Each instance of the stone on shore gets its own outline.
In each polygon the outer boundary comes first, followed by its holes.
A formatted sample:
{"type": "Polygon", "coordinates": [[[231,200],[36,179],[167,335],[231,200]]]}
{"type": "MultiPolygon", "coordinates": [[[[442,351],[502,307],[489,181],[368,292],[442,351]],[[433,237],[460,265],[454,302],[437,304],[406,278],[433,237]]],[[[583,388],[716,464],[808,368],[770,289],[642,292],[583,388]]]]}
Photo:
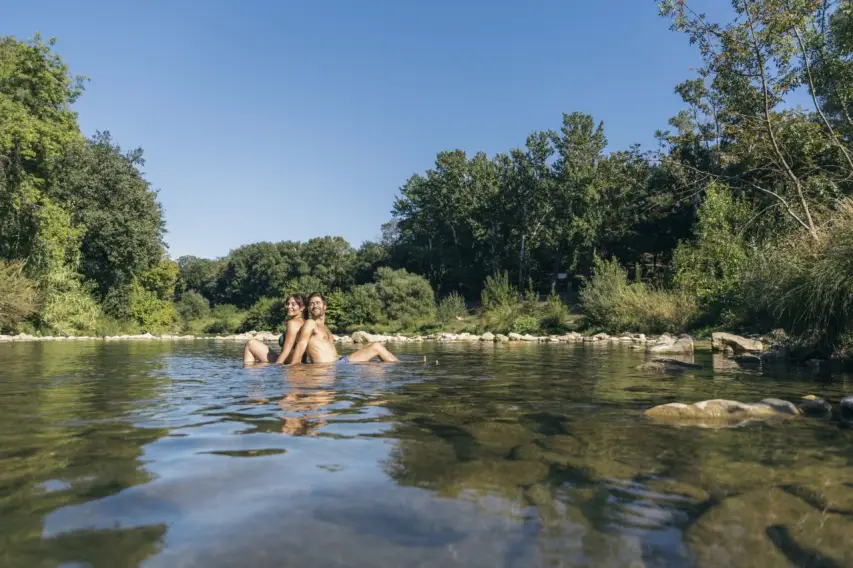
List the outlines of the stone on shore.
{"type": "Polygon", "coordinates": [[[692,354],[694,350],[693,340],[688,336],[682,336],[677,339],[667,334],[665,334],[658,339],[656,344],[648,348],[649,353],[684,354],[692,354]]]}
{"type": "Polygon", "coordinates": [[[357,331],[352,333],[351,337],[353,342],[357,344],[362,344],[362,343],[366,344],[371,342],[370,338],[370,334],[364,331],[357,331]]]}
{"type": "Polygon", "coordinates": [[[510,341],[509,337],[503,334],[497,334],[495,337],[495,341],[502,343],[505,343],[510,341]]]}
{"type": "Polygon", "coordinates": [[[720,351],[724,350],[727,346],[732,348],[735,353],[759,353],[764,350],[764,346],[761,341],[745,338],[737,335],[721,332],[714,332],[712,335],[712,349],[720,351]]]}
{"type": "Polygon", "coordinates": [[[522,339],[522,335],[518,333],[513,332],[508,334],[508,339],[511,341],[521,341],[522,339]]]}
{"type": "Polygon", "coordinates": [[[482,341],[486,341],[491,342],[495,341],[495,335],[490,332],[486,332],[480,336],[480,340],[482,341]]]}

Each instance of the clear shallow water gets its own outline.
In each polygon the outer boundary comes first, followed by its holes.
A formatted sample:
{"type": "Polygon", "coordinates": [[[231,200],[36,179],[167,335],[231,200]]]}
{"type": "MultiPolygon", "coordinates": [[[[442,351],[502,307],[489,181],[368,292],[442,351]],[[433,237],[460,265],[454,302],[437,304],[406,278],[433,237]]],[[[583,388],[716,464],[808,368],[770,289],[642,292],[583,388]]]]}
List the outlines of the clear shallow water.
{"type": "Polygon", "coordinates": [[[677,428],[648,422],[640,412],[654,404],[725,397],[752,402],[771,395],[792,400],[812,392],[835,402],[853,389],[845,378],[773,377],[730,369],[709,354],[696,354],[705,369],[671,376],[635,371],[644,355],[625,347],[536,344],[423,344],[391,346],[404,360],[403,364],[343,367],[242,367],[239,345],[229,343],[93,343],[0,344],[0,566],[508,566],[853,566],[853,433],[832,422],[806,419],[784,425],[753,423],[737,429],[677,428]]]}

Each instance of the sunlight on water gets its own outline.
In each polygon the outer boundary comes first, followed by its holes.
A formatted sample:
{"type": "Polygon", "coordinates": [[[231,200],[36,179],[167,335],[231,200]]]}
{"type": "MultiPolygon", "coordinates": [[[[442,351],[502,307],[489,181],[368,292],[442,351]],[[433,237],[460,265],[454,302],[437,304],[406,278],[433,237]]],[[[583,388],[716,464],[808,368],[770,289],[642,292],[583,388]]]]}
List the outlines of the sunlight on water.
{"type": "Polygon", "coordinates": [[[671,375],[635,371],[644,355],[628,348],[574,345],[412,344],[392,346],[404,362],[391,365],[272,367],[243,368],[237,344],[198,342],[189,344],[92,342],[81,344],[40,343],[0,345],[0,561],[3,566],[603,566],[851,566],[853,555],[847,541],[853,533],[853,433],[831,420],[801,419],[785,424],[752,423],[740,428],[712,429],[653,424],[642,416],[643,409],[666,402],[724,398],[752,401],[771,396],[794,400],[811,392],[834,402],[853,388],[844,378],[772,377],[725,367],[721,359],[698,353],[702,370],[671,375]]]}

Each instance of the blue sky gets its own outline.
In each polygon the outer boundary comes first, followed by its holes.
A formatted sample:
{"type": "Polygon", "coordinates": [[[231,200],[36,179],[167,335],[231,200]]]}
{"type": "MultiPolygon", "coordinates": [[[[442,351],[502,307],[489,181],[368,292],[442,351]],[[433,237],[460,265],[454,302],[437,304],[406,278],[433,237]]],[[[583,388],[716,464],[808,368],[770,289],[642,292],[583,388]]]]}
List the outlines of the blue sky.
{"type": "Polygon", "coordinates": [[[562,112],[582,111],[604,121],[611,149],[623,149],[633,143],[653,144],[654,129],[663,128],[681,106],[672,88],[698,64],[698,54],[683,35],[671,32],[652,0],[567,1],[441,0],[160,1],[118,2],[29,0],[4,5],[0,34],[26,38],[37,32],[58,38],[56,48],[74,72],[90,76],[87,91],[75,106],[85,135],[108,129],[123,148],[144,147],[146,176],[158,190],[166,212],[170,255],[222,256],[237,246],[255,241],[306,240],[312,236],[341,235],[355,245],[378,236],[400,187],[411,174],[431,168],[437,151],[457,148],[491,155],[523,144],[530,131],[560,127],[562,112]]]}

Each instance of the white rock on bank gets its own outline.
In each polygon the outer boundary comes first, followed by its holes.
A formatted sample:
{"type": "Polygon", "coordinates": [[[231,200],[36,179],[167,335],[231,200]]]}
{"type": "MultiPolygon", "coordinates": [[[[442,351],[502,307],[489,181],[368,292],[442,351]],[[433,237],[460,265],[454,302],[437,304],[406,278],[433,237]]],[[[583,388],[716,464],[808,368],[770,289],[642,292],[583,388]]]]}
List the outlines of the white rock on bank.
{"type": "Polygon", "coordinates": [[[689,354],[693,354],[694,350],[693,340],[688,336],[683,336],[677,339],[669,335],[665,335],[658,339],[656,344],[648,348],[649,353],[689,354]]]}
{"type": "Polygon", "coordinates": [[[480,336],[480,340],[483,341],[491,342],[495,341],[495,335],[490,332],[486,332],[480,336]]]}

